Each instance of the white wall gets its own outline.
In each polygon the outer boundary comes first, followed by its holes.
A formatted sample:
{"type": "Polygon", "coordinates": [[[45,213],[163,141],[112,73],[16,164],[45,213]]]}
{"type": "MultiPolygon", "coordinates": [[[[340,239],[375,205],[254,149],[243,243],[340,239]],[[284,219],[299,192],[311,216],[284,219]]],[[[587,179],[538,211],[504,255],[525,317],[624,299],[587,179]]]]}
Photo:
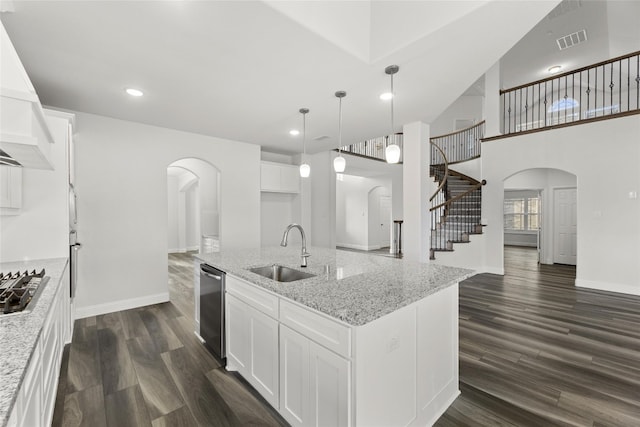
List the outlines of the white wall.
{"type": "Polygon", "coordinates": [[[179,193],[178,184],[178,177],[169,175],[167,178],[167,208],[168,212],[167,217],[167,240],[168,252],[180,252],[179,231],[178,198],[179,193]]]}
{"type": "Polygon", "coordinates": [[[483,120],[482,112],[483,108],[484,97],[480,96],[474,96],[462,95],[439,116],[430,125],[430,129],[431,137],[435,137],[456,131],[454,124],[456,119],[473,120],[477,123],[483,120]]]}
{"type": "Polygon", "coordinates": [[[200,244],[200,217],[197,213],[200,211],[199,194],[199,184],[194,182],[185,192],[185,214],[186,220],[185,222],[186,250],[195,250],[199,248],[200,244]]]}
{"type": "Polygon", "coordinates": [[[612,291],[640,294],[640,270],[637,266],[640,255],[640,200],[627,197],[630,191],[640,191],[640,170],[638,166],[640,159],[640,115],[625,117],[496,140],[483,143],[483,171],[487,184],[483,189],[483,215],[487,220],[485,247],[487,271],[503,273],[503,200],[504,180],[519,171],[536,168],[548,168],[564,170],[577,176],[578,200],[577,272],[576,285],[612,291]]]}
{"type": "Polygon", "coordinates": [[[79,281],[76,301],[79,317],[168,300],[167,282],[167,166],[176,160],[189,157],[200,158],[209,162],[220,170],[221,246],[226,248],[241,247],[258,247],[260,238],[260,146],[77,112],[76,159],[79,221],[78,232],[83,248],[79,255],[79,281]]]}
{"type": "Polygon", "coordinates": [[[391,196],[391,179],[370,178],[348,175],[343,175],[342,181],[336,181],[336,245],[355,249],[368,250],[380,248],[378,239],[370,236],[369,223],[369,215],[374,213],[369,212],[369,200],[370,194],[375,188],[380,187],[380,191],[376,191],[376,195],[391,196]]]}
{"type": "MultiPolygon", "coordinates": [[[[577,186],[576,176],[561,170],[551,169],[531,169],[520,172],[504,180],[504,190],[524,190],[528,189],[541,190],[542,215],[541,256],[541,262],[545,264],[553,264],[554,218],[554,189],[559,188],[571,188],[577,186]]],[[[504,244],[520,244],[524,246],[537,246],[537,233],[532,233],[505,232],[504,244]]]]}
{"type": "Polygon", "coordinates": [[[309,184],[306,188],[307,194],[310,195],[310,203],[307,209],[310,209],[311,233],[310,243],[315,246],[330,248],[335,248],[336,244],[336,236],[335,232],[336,226],[336,175],[333,168],[333,159],[336,155],[332,152],[328,151],[308,156],[309,163],[311,167],[311,173],[309,178],[303,180],[303,191],[305,191],[305,181],[309,184]]]}
{"type": "Polygon", "coordinates": [[[62,118],[47,115],[48,124],[55,141],[51,148],[51,159],[55,170],[23,169],[22,198],[22,209],[20,215],[10,216],[0,216],[0,262],[5,262],[64,257],[69,257],[68,173],[67,152],[67,131],[68,121],[62,118]]]}
{"type": "MultiPolygon", "coordinates": [[[[299,196],[296,194],[263,192],[261,195],[261,247],[276,246],[280,244],[284,231],[288,225],[299,220],[294,220],[294,206],[299,203],[299,196]]],[[[298,248],[301,242],[301,238],[300,234],[297,230],[293,230],[289,235],[288,244],[298,248]]]]}

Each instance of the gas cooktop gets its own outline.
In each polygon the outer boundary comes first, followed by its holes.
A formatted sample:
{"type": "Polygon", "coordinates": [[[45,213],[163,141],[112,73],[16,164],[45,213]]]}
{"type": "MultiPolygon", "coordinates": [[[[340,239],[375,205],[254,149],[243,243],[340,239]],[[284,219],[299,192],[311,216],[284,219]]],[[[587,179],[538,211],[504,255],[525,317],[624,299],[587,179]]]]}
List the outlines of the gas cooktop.
{"type": "Polygon", "coordinates": [[[19,312],[29,310],[25,310],[29,304],[34,305],[36,300],[48,279],[45,275],[45,271],[43,268],[39,273],[34,270],[30,273],[28,271],[11,273],[0,273],[0,315],[19,312]]]}

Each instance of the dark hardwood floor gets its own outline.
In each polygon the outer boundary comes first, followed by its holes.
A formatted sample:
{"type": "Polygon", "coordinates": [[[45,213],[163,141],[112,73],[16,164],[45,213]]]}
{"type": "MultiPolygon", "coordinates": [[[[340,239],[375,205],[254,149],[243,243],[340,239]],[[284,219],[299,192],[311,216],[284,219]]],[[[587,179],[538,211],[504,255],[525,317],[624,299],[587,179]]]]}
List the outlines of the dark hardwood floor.
{"type": "MultiPolygon", "coordinates": [[[[438,421],[436,426],[545,426],[566,425],[589,426],[640,426],[640,297],[578,289],[573,286],[575,267],[537,265],[535,251],[511,247],[505,249],[505,276],[480,274],[460,284],[460,396],[438,421]]],[[[193,333],[193,268],[189,255],[180,255],[170,262],[171,302],[76,321],[72,344],[65,349],[53,426],[210,426],[287,425],[238,375],[227,373],[212,356],[204,350],[193,333]]]]}
{"type": "Polygon", "coordinates": [[[535,249],[505,247],[505,276],[481,274],[460,283],[460,396],[435,425],[440,426],[487,426],[491,425],[540,426],[570,425],[581,426],[640,426],[640,297],[582,289],[574,286],[575,268],[571,266],[537,264],[535,249]]]}
{"type": "Polygon", "coordinates": [[[227,372],[220,364],[201,344],[193,333],[193,262],[190,254],[171,254],[169,258],[169,286],[171,302],[76,320],[72,342],[64,351],[52,426],[124,427],[129,426],[173,427],[178,426],[287,426],[286,422],[236,374],[227,372]]]}

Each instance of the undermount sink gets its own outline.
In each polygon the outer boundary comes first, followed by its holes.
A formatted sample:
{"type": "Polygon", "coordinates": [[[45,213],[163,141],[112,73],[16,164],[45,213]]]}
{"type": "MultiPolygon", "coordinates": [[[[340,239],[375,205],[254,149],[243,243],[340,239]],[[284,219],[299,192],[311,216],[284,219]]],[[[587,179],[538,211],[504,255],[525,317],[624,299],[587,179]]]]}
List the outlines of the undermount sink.
{"type": "Polygon", "coordinates": [[[278,282],[290,282],[308,278],[316,276],[315,275],[287,267],[275,264],[261,267],[250,268],[249,271],[278,282]]]}

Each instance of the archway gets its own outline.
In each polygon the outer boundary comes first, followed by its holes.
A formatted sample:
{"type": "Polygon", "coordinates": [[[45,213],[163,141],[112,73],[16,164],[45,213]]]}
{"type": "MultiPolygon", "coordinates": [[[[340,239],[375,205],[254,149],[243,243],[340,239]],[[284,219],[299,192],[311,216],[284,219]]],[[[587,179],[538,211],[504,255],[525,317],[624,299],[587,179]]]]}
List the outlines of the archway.
{"type": "Polygon", "coordinates": [[[193,285],[193,254],[220,251],[220,196],[220,172],[215,166],[203,160],[195,158],[185,158],[173,162],[167,166],[167,249],[168,287],[170,299],[179,310],[193,320],[196,310],[193,285]]]}
{"type": "Polygon", "coordinates": [[[547,168],[533,168],[520,171],[504,179],[503,224],[505,255],[505,268],[509,268],[509,262],[520,263],[520,267],[527,266],[532,269],[535,264],[560,264],[577,265],[577,176],[564,170],[547,168]]]}

